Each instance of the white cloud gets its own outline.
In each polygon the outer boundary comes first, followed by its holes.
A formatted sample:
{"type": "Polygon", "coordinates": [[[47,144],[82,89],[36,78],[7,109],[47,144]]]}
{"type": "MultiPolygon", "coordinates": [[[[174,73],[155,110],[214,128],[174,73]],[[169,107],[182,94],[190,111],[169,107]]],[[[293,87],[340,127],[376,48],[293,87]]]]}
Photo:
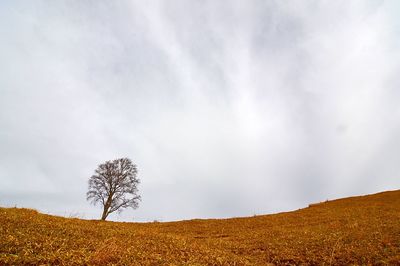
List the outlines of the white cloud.
{"type": "Polygon", "coordinates": [[[162,219],[167,220],[201,217],[225,217],[294,209],[316,200],[399,188],[396,159],[400,144],[396,138],[400,129],[400,110],[397,103],[399,58],[398,19],[393,11],[395,2],[361,1],[291,3],[273,2],[173,2],[169,4],[132,2],[68,3],[2,3],[0,30],[0,73],[0,150],[0,203],[10,205],[17,204],[59,214],[76,212],[85,213],[85,217],[96,217],[98,209],[90,207],[85,200],[87,180],[98,163],[121,156],[131,157],[139,168],[143,201],[139,209],[112,218],[129,220],[133,215],[140,220],[162,219]]]}

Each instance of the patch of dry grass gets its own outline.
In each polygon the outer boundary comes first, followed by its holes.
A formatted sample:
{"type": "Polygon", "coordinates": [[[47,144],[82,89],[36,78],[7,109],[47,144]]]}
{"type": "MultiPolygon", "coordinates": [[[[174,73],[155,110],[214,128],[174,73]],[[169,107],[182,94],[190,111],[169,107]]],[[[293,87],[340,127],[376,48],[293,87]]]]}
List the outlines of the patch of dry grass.
{"type": "Polygon", "coordinates": [[[293,264],[316,265],[400,265],[400,190],[359,197],[342,199],[311,205],[307,208],[292,212],[244,218],[195,220],[163,223],[126,223],[91,221],[45,215],[30,209],[0,208],[0,265],[163,265],[289,265],[293,264]]]}

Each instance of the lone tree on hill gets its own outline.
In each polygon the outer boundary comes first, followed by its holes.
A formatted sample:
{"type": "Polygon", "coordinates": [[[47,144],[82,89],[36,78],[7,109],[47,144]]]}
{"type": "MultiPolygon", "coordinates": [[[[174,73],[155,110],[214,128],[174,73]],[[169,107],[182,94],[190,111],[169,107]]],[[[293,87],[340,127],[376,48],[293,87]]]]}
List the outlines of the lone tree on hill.
{"type": "Polygon", "coordinates": [[[140,181],[137,177],[137,166],[128,158],[122,158],[111,161],[107,161],[104,163],[99,165],[94,174],[89,179],[89,190],[87,193],[87,200],[96,205],[99,201],[103,206],[103,211],[101,220],[105,220],[109,214],[117,211],[121,213],[122,209],[130,207],[134,209],[138,207],[141,197],[137,194],[138,190],[137,187],[140,181]]]}

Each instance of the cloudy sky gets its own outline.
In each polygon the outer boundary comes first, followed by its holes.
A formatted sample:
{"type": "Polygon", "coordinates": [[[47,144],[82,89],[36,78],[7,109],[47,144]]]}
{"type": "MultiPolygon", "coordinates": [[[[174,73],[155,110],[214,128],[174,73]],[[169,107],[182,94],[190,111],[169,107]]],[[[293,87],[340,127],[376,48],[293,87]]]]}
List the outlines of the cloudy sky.
{"type": "Polygon", "coordinates": [[[34,208],[44,213],[97,219],[102,211],[86,201],[87,181],[99,163],[112,159],[128,156],[137,164],[141,181],[139,188],[142,199],[139,209],[111,215],[110,219],[129,221],[175,220],[197,218],[246,216],[298,209],[318,201],[400,188],[400,5],[397,1],[69,1],[10,1],[0,2],[0,206],[13,206],[34,208]]]}

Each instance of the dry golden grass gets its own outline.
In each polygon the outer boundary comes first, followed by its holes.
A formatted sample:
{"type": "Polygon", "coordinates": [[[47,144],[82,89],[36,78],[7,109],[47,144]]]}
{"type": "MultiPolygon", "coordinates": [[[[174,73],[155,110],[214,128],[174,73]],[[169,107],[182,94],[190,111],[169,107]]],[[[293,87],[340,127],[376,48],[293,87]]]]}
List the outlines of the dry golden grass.
{"type": "Polygon", "coordinates": [[[313,205],[307,208],[292,212],[244,218],[196,220],[162,223],[126,223],[91,221],[45,215],[29,209],[0,208],[0,265],[193,265],[352,265],[400,265],[400,190],[366,196],[341,199],[313,205]]]}

